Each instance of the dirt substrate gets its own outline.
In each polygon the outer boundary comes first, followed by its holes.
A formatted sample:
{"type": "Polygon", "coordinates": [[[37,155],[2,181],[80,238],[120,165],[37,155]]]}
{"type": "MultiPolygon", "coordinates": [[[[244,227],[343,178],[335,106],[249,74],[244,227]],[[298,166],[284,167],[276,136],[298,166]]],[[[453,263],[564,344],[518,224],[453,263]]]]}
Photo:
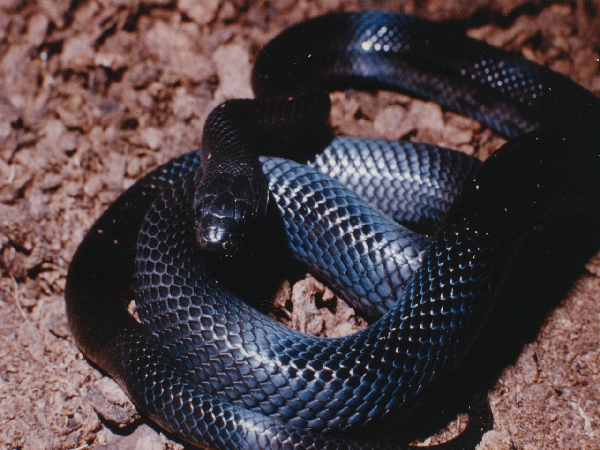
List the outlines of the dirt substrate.
{"type": "MultiPolygon", "coordinates": [[[[87,229],[116,196],[151,168],[198,146],[203,122],[211,108],[226,98],[251,96],[249,76],[253,58],[268,39],[292,23],[332,10],[385,9],[421,15],[432,19],[469,21],[470,35],[512,50],[569,76],[599,94],[600,1],[559,2],[516,0],[441,1],[275,0],[270,2],[167,0],[44,1],[4,0],[0,5],[0,409],[0,442],[5,448],[48,449],[101,448],[180,448],[135,415],[121,392],[88,363],[75,346],[66,323],[63,294],[68,263],[87,229]]],[[[600,258],[591,256],[599,249],[598,235],[585,227],[567,247],[585,249],[567,260],[557,256],[561,270],[546,267],[534,258],[521,264],[528,274],[509,288],[503,320],[488,334],[487,362],[474,362],[475,375],[465,375],[465,380],[487,380],[494,425],[481,442],[480,449],[600,449],[600,258]],[[488,354],[502,354],[503,342],[513,349],[497,361],[488,354]]],[[[353,92],[333,94],[332,122],[338,133],[435,142],[485,158],[504,141],[472,121],[443,111],[436,105],[389,93],[368,94],[353,92]]],[[[350,332],[363,323],[338,302],[338,319],[332,319],[334,307],[295,306],[293,316],[279,312],[300,329],[334,335],[337,320],[350,332]]],[[[289,308],[289,295],[300,302],[315,289],[309,278],[280,302],[289,308]]],[[[543,248],[550,260],[558,250],[543,248]]]]}

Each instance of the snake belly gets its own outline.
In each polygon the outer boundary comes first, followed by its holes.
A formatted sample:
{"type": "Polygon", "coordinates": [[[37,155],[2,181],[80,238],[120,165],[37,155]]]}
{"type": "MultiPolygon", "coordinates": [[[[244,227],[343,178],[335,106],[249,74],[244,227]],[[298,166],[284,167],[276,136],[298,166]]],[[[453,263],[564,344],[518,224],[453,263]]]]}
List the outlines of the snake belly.
{"type": "Polygon", "coordinates": [[[293,331],[248,306],[212,278],[207,259],[196,250],[194,224],[194,191],[203,174],[200,152],[186,154],[153,171],[124,193],[102,216],[82,241],[69,267],[65,294],[69,324],[82,351],[121,384],[138,408],[166,430],[202,448],[231,449],[396,448],[391,444],[359,441],[348,435],[367,424],[408,415],[436,383],[453,370],[470,348],[493,305],[521,241],[538,224],[600,202],[600,137],[595,127],[600,117],[599,99],[566,78],[520,58],[468,38],[444,25],[388,12],[326,15],[289,29],[266,46],[256,62],[253,77],[255,91],[260,98],[304,91],[313,84],[327,86],[372,83],[436,100],[444,106],[474,118],[512,139],[471,174],[477,163],[456,153],[418,144],[335,138],[313,168],[278,158],[262,158],[260,163],[292,253],[370,316],[382,316],[363,331],[341,339],[322,339],[293,331]],[[371,207],[372,202],[393,210],[397,198],[405,198],[422,217],[445,218],[433,239],[418,236],[371,207]],[[401,191],[387,177],[372,178],[381,189],[363,189],[368,170],[338,170],[369,159],[393,178],[402,176],[401,191]],[[128,315],[126,304],[133,279],[141,324],[128,315]],[[343,186],[342,182],[375,196],[367,201],[343,186]],[[330,166],[339,181],[319,172],[330,166]]]}

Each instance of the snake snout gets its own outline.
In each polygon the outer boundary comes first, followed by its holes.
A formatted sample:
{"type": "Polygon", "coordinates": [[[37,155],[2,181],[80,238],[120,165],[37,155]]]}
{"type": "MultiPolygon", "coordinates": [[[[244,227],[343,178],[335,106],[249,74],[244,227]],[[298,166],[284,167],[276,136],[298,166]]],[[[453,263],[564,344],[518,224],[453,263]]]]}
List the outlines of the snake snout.
{"type": "Polygon", "coordinates": [[[205,187],[202,182],[198,187],[194,204],[195,212],[195,226],[196,240],[201,250],[210,253],[220,256],[229,256],[235,253],[242,247],[248,233],[265,214],[266,200],[261,195],[249,197],[248,193],[256,190],[253,181],[243,176],[233,176],[229,174],[219,174],[205,187]],[[226,185],[226,189],[221,189],[222,185],[226,185]]]}
{"type": "Polygon", "coordinates": [[[236,223],[232,219],[227,217],[221,218],[217,218],[214,216],[208,216],[200,226],[196,228],[196,238],[201,250],[212,253],[220,253],[226,255],[233,254],[239,245],[238,241],[235,237],[239,235],[236,231],[236,223]]]}
{"type": "Polygon", "coordinates": [[[238,205],[228,192],[217,196],[208,196],[196,204],[196,219],[195,230],[197,243],[202,251],[227,256],[236,252],[244,238],[244,230],[248,228],[248,223],[251,219],[252,215],[248,209],[248,205],[238,205]]]}

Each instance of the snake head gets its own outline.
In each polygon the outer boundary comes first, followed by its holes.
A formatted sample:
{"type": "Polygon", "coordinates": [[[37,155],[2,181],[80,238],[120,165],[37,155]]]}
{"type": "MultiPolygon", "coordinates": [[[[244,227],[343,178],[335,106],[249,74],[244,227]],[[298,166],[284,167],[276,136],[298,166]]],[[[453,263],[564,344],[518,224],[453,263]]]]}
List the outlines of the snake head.
{"type": "MultiPolygon", "coordinates": [[[[196,190],[194,204],[196,220],[195,225],[196,238],[199,245],[202,250],[218,256],[232,256],[243,244],[248,234],[256,225],[265,214],[268,197],[266,186],[260,189],[261,180],[255,179],[254,174],[243,173],[225,173],[221,172],[210,175],[199,184],[196,190]]],[[[261,179],[265,177],[260,173],[261,179]]]]}

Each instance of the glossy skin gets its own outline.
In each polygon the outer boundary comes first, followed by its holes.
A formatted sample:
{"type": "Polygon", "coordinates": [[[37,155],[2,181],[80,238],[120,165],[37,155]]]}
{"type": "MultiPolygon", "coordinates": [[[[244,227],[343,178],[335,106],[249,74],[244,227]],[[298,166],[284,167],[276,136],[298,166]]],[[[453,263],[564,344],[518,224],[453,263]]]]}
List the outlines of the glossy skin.
{"type": "MultiPolygon", "coordinates": [[[[389,14],[369,13],[328,16],[294,27],[269,44],[258,58],[254,73],[255,90],[260,97],[304,90],[314,83],[377,82],[434,99],[509,136],[536,129],[508,142],[471,175],[477,164],[467,157],[425,146],[378,143],[341,138],[332,142],[327,158],[316,158],[319,171],[330,159],[341,181],[378,197],[376,201],[385,206],[401,198],[419,212],[416,221],[445,219],[432,241],[400,227],[336,181],[311,168],[275,158],[263,158],[260,165],[282,222],[284,241],[290,251],[370,316],[383,315],[365,330],[342,339],[325,339],[299,334],[261,314],[231,294],[212,278],[209,259],[196,250],[194,198],[203,160],[197,151],[176,159],[145,177],[115,202],[87,235],[70,264],[66,290],[67,310],[72,331],[83,352],[118,381],[141,410],[166,429],[199,446],[214,448],[390,448],[352,440],[343,433],[386,418],[406,416],[437,382],[454,369],[468,351],[491,310],[520,243],[536,225],[600,202],[600,137],[594,126],[600,118],[600,102],[591,94],[558,74],[459,35],[447,37],[453,31],[420,19],[389,14]],[[405,180],[399,186],[375,175],[381,189],[364,189],[367,170],[354,178],[338,167],[366,158],[367,149],[378,166],[405,180]],[[124,303],[133,277],[141,325],[128,316],[124,303]]],[[[218,118],[217,125],[230,132],[228,121],[218,118]]]]}

